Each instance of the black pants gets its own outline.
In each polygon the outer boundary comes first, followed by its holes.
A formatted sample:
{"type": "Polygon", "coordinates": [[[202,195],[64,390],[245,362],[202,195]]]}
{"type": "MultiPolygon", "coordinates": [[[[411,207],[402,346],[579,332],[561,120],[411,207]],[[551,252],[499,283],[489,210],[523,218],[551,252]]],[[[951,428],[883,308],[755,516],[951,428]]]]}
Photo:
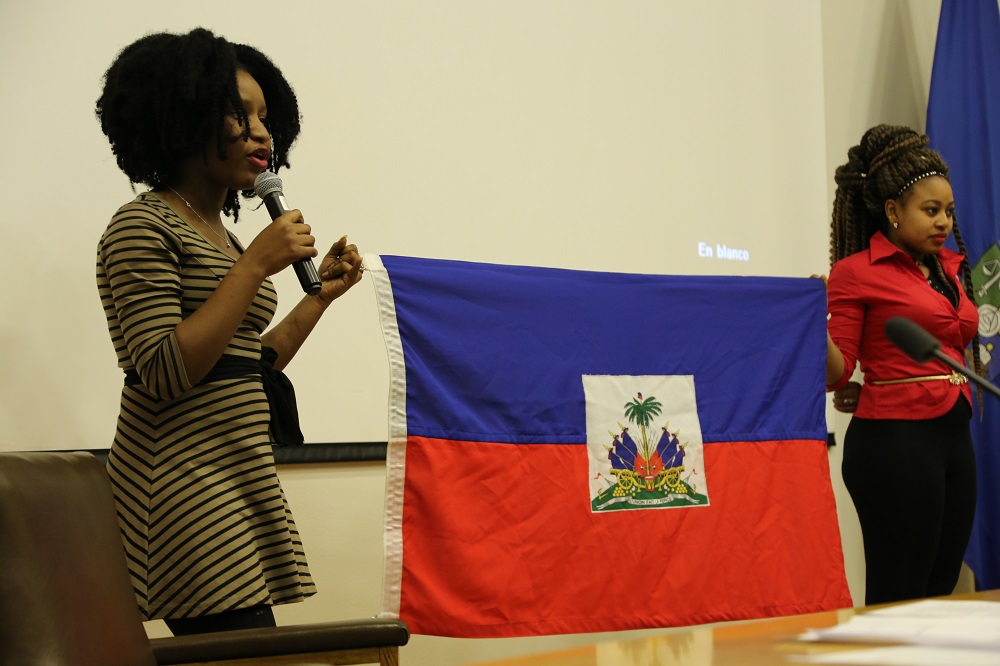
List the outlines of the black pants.
{"type": "Polygon", "coordinates": [[[255,607],[226,611],[221,613],[188,618],[166,619],[165,623],[175,636],[250,628],[272,627],[276,625],[271,606],[260,605],[255,607]]]}
{"type": "Polygon", "coordinates": [[[941,417],[928,420],[880,420],[853,418],[846,433],[842,473],[858,513],[863,536],[866,565],[866,605],[949,594],[954,590],[971,533],[975,510],[976,494],[975,461],[969,426],[971,407],[961,395],[950,411],[941,417]]]}

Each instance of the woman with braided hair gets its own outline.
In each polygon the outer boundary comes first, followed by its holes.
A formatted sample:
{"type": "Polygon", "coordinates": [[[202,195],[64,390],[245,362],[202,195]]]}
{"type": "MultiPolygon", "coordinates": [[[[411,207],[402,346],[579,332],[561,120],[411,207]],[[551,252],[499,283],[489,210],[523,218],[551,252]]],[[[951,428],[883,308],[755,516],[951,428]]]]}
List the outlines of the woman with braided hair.
{"type": "Polygon", "coordinates": [[[966,379],[937,360],[920,365],[889,342],[884,333],[885,321],[899,315],[914,321],[940,340],[943,352],[964,364],[966,346],[976,338],[978,312],[973,300],[969,266],[956,222],[954,201],[947,166],[939,154],[927,147],[929,138],[905,127],[882,125],[871,128],[848,153],[848,162],[837,169],[831,236],[827,374],[828,391],[846,387],[858,363],[866,379],[855,403],[841,394],[840,410],[855,411],[844,441],[843,477],[860,518],[866,562],[866,604],[873,604],[952,593],[957,582],[974,517],[976,490],[975,462],[969,426],[972,394],[966,379]],[[953,233],[961,255],[944,247],[945,240],[953,233]]]}
{"type": "MultiPolygon", "coordinates": [[[[175,635],[275,624],[271,606],[303,600],[315,592],[299,535],[277,477],[271,443],[303,443],[288,382],[281,374],[331,303],[362,279],[362,262],[355,246],[340,238],[318,266],[322,289],[303,298],[281,321],[270,327],[278,302],[270,277],[295,262],[316,257],[315,241],[299,210],[288,211],[270,222],[245,248],[223,222],[224,217],[238,218],[240,192],[250,197],[257,175],[288,166],[287,156],[300,131],[297,97],[279,69],[257,48],[230,42],[202,28],[185,34],[159,33],[142,37],[122,50],[108,69],[96,112],[119,166],[131,182],[149,187],[116,211],[97,245],[97,283],[111,338],[124,379],[120,411],[108,463],[131,578],[141,614],[146,619],[162,618],[175,635]]],[[[337,378],[349,387],[352,378],[337,378]]]]}

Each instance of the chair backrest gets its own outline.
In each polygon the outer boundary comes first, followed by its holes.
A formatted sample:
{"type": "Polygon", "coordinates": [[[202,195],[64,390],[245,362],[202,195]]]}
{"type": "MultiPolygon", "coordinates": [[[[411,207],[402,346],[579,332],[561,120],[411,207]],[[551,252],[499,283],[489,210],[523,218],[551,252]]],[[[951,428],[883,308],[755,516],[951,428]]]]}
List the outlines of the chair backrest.
{"type": "Polygon", "coordinates": [[[34,666],[153,666],[155,662],[140,616],[128,574],[109,478],[102,464],[88,453],[0,453],[0,664],[34,666]]]}

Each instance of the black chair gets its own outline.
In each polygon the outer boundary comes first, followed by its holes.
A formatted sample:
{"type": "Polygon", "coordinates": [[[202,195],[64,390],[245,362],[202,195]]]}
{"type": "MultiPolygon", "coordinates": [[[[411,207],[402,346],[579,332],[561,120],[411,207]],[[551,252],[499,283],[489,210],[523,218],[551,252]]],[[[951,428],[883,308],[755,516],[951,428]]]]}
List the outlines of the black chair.
{"type": "Polygon", "coordinates": [[[408,642],[409,634],[405,623],[395,620],[370,619],[223,632],[148,640],[129,580],[108,477],[102,464],[89,453],[0,453],[0,664],[7,666],[158,666],[188,664],[249,665],[306,664],[363,664],[398,665],[398,648],[408,642]]]}

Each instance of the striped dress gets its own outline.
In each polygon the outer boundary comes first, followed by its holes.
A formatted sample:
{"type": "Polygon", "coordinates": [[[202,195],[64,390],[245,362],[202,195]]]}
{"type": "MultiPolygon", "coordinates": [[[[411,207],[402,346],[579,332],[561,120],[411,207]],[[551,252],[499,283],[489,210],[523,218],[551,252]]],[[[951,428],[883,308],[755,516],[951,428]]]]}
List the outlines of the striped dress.
{"type": "MultiPolygon", "coordinates": [[[[123,388],[116,432],[108,462],[130,574],[141,612],[146,619],[190,617],[259,605],[294,602],[315,593],[298,534],[277,477],[268,431],[269,409],[259,376],[248,376],[190,385],[173,330],[209,297],[235,261],[203,238],[156,195],[146,192],[117,211],[98,245],[97,284],[120,368],[137,372],[142,383],[123,388]]],[[[270,281],[265,281],[225,353],[257,360],[261,353],[260,335],[270,322],[276,307],[276,293],[270,281]]]]}

